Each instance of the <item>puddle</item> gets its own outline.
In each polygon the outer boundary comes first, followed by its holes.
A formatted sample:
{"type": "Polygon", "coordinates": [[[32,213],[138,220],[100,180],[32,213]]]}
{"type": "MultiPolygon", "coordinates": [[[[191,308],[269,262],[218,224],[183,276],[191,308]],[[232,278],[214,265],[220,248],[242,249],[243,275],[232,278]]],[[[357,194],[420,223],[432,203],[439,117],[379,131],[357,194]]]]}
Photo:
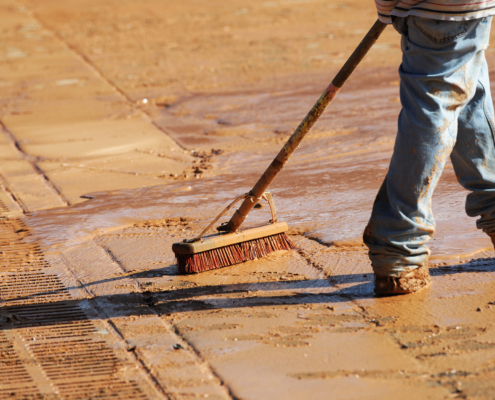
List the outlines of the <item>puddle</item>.
{"type": "MultiPolygon", "coordinates": [[[[240,142],[229,151],[216,157],[216,166],[212,177],[171,183],[165,186],[116,191],[106,194],[101,193],[88,202],[66,209],[33,213],[29,224],[38,231],[48,247],[66,245],[93,235],[145,220],[175,217],[189,217],[203,225],[214,217],[237,196],[248,191],[256,181],[318,95],[320,87],[312,86],[287,90],[194,96],[178,103],[178,107],[187,108],[189,115],[179,118],[186,125],[208,126],[214,124],[216,130],[228,133],[210,136],[190,131],[175,136],[187,146],[189,140],[206,139],[206,147],[240,142]],[[239,136],[235,132],[245,132],[239,136]],[[234,132],[230,138],[228,132],[234,132]]],[[[393,74],[376,80],[373,87],[364,78],[349,85],[325,113],[270,188],[280,220],[285,220],[292,228],[298,228],[323,243],[360,239],[369,217],[374,199],[387,170],[395,139],[396,119],[401,105],[388,101],[398,96],[398,88],[394,83],[397,77],[393,74]]],[[[490,239],[475,228],[475,219],[465,216],[464,203],[467,192],[457,183],[452,167],[448,163],[434,196],[433,207],[438,229],[430,243],[433,260],[455,260],[491,248],[490,239]]],[[[266,222],[269,218],[268,207],[251,212],[244,226],[266,222]]],[[[173,105],[163,112],[177,112],[173,105]]]]}

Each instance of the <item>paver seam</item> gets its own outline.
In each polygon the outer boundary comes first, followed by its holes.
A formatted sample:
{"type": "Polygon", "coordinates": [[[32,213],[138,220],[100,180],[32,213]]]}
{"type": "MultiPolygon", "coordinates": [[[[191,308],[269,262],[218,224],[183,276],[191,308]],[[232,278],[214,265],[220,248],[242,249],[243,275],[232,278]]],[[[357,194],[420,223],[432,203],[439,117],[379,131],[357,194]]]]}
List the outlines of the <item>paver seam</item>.
{"type": "MultiPolygon", "coordinates": [[[[452,392],[451,397],[456,397],[461,395],[462,393],[459,388],[457,383],[455,384],[447,380],[440,379],[441,373],[429,374],[431,380],[435,381],[440,386],[452,392]]],[[[331,273],[325,271],[318,263],[313,261],[312,258],[313,253],[308,252],[303,249],[299,249],[298,251],[312,267],[316,269],[325,275],[329,281],[333,285],[331,273]]],[[[357,305],[358,312],[365,317],[374,322],[373,316],[368,313],[365,307],[359,304],[348,295],[344,293],[342,296],[349,299],[350,302],[357,305]]],[[[401,347],[403,346],[403,342],[397,335],[384,332],[376,332],[379,334],[387,336],[396,346],[401,347]]],[[[311,238],[307,238],[317,243],[318,246],[326,247],[318,241],[311,238]]],[[[425,366],[425,361],[417,360],[421,366],[425,366]]],[[[424,377],[424,372],[417,372],[417,373],[424,377]]],[[[480,375],[479,372],[472,374],[475,375],[480,375]]],[[[337,266],[340,261],[340,256],[337,262],[337,266]]],[[[449,371],[442,374],[448,375],[449,371]]],[[[413,355],[416,360],[418,357],[413,355]]],[[[319,251],[315,252],[319,254],[319,251]]]]}
{"type": "Polygon", "coordinates": [[[55,39],[73,53],[98,76],[118,93],[128,104],[134,111],[140,113],[147,121],[164,134],[180,148],[185,151],[189,151],[178,142],[162,127],[155,122],[150,116],[150,115],[141,109],[135,107],[135,102],[119,87],[111,80],[83,53],[77,49],[77,48],[66,41],[40,17],[34,12],[30,11],[25,5],[20,2],[17,2],[22,5],[24,12],[39,23],[42,27],[52,34],[55,39]]]}
{"type": "MultiPolygon", "coordinates": [[[[309,265],[317,270],[323,274],[328,280],[333,286],[337,283],[332,277],[331,273],[328,272],[317,263],[313,261],[311,255],[303,249],[299,249],[298,252],[306,261],[309,265]]],[[[360,313],[363,317],[368,319],[372,318],[363,306],[359,304],[349,295],[345,293],[341,296],[348,299],[350,303],[355,304],[357,308],[356,312],[360,313]]],[[[392,340],[396,345],[400,347],[400,343],[392,334],[392,340]]],[[[328,248],[317,241],[313,240],[320,246],[328,248]]],[[[340,256],[337,262],[337,266],[340,262],[340,256]]],[[[373,319],[370,320],[373,321],[373,319]]]]}
{"type": "MultiPolygon", "coordinates": [[[[3,194],[9,198],[18,208],[19,209],[14,211],[17,211],[20,215],[24,214],[28,211],[25,206],[20,199],[17,198],[15,194],[9,187],[4,177],[0,174],[0,188],[3,192],[3,194]]],[[[9,208],[8,205],[7,208],[9,208]]],[[[13,211],[15,210],[10,210],[13,211]]]]}
{"type": "MultiPolygon", "coordinates": [[[[314,268],[325,276],[331,285],[335,286],[337,283],[332,277],[331,273],[328,272],[317,263],[313,261],[311,255],[303,249],[298,249],[298,253],[303,257],[310,266],[314,268]]],[[[366,318],[370,318],[369,314],[366,311],[362,306],[357,303],[350,295],[343,293],[341,297],[347,298],[351,303],[356,305],[362,315],[366,318]]],[[[328,247],[323,245],[316,240],[310,239],[326,249],[328,247]]],[[[340,263],[340,257],[336,264],[339,265],[340,263]]]]}
{"type": "MultiPolygon", "coordinates": [[[[102,388],[101,383],[120,385],[127,383],[119,379],[109,379],[108,374],[102,373],[102,369],[115,368],[115,363],[119,364],[118,356],[115,352],[116,348],[106,346],[108,342],[87,337],[76,329],[71,329],[70,339],[55,342],[38,337],[36,333],[29,332],[34,329],[40,331],[49,327],[41,325],[40,327],[23,330],[16,331],[20,338],[14,337],[14,341],[21,349],[20,354],[25,354],[24,359],[29,362],[22,364],[31,367],[31,373],[36,383],[36,387],[44,392],[48,390],[47,383],[42,377],[49,381],[49,386],[55,385],[59,389],[55,393],[59,399],[58,393],[62,394],[66,390],[65,383],[71,381],[79,386],[86,384],[83,390],[91,390],[88,379],[88,368],[96,374],[91,373],[90,380],[95,380],[100,383],[100,391],[102,388]],[[95,346],[107,354],[102,360],[96,360],[96,365],[88,355],[94,354],[95,346]],[[71,370],[85,370],[86,374],[71,376],[70,372],[64,376],[64,371],[58,362],[71,370]],[[72,354],[68,356],[62,349],[65,345],[66,348],[74,346],[72,354]]],[[[31,316],[26,317],[26,310],[20,312],[19,307],[25,307],[28,311],[30,306],[39,307],[41,303],[49,306],[51,301],[32,304],[18,304],[13,308],[18,307],[14,314],[20,321],[31,320],[31,316]]],[[[86,310],[84,311],[77,305],[72,307],[71,312],[79,312],[79,316],[84,315],[83,321],[88,321],[86,310]]],[[[62,297],[56,298],[56,304],[65,299],[70,301],[71,296],[66,290],[62,297]]],[[[61,310],[62,304],[56,306],[58,312],[62,311],[62,319],[67,316],[68,309],[61,310]]],[[[60,331],[55,329],[52,334],[60,334],[60,331]]],[[[104,324],[109,333],[108,325],[104,324]]],[[[62,331],[63,336],[67,334],[62,331]]]]}
{"type": "MultiPolygon", "coordinates": [[[[28,154],[22,149],[22,147],[15,137],[15,135],[6,127],[4,123],[0,120],[0,127],[5,136],[11,143],[23,160],[30,164],[33,169],[35,173],[42,177],[48,189],[55,193],[63,205],[69,206],[68,200],[64,197],[60,191],[56,186],[48,177],[41,168],[37,165],[35,157],[28,154]]],[[[28,211],[25,205],[21,205],[24,211],[28,211]]],[[[15,199],[20,203],[19,200],[15,199]]],[[[16,197],[12,194],[14,198],[16,197]]]]}
{"type": "MultiPolygon", "coordinates": [[[[40,364],[36,362],[24,344],[20,342],[16,336],[8,329],[2,329],[0,333],[0,341],[4,337],[12,347],[15,359],[22,363],[19,367],[27,374],[29,383],[35,386],[27,388],[25,382],[23,389],[34,392],[36,396],[41,396],[45,399],[48,394],[52,397],[56,397],[56,393],[54,389],[40,364]]],[[[10,268],[0,271],[2,278],[15,275],[15,271],[19,269],[20,264],[18,259],[19,255],[18,253],[21,248],[31,255],[36,252],[35,246],[30,246],[24,247],[22,243],[18,242],[23,240],[23,234],[14,234],[18,240],[14,240],[11,236],[9,246],[16,253],[15,262],[17,266],[14,271],[10,268]]],[[[8,390],[13,391],[9,393],[18,394],[21,390],[21,396],[23,395],[22,390],[19,385],[18,379],[14,378],[14,382],[9,382],[6,386],[11,386],[8,390]]],[[[23,223],[16,219],[14,221],[18,222],[18,226],[12,225],[13,230],[26,228],[23,223]]],[[[4,257],[3,258],[4,264],[10,264],[8,252],[3,248],[4,257]]],[[[38,268],[24,270],[32,273],[41,272],[43,268],[38,266],[38,268]]],[[[2,358],[5,363],[5,353],[2,351],[2,358]]],[[[5,387],[2,381],[0,386],[5,387]]]]}
{"type": "MultiPolygon", "coordinates": [[[[311,254],[310,254],[305,250],[301,248],[300,247],[297,251],[307,263],[307,264],[315,269],[319,272],[323,274],[331,285],[335,286],[337,283],[332,277],[332,275],[330,274],[316,262],[311,259],[311,254]]],[[[348,296],[343,295],[348,298],[351,302],[353,300],[348,296]]],[[[324,246],[320,244],[321,246],[326,247],[324,246]]]]}
{"type": "MultiPolygon", "coordinates": [[[[72,297],[58,276],[50,273],[46,274],[43,269],[48,266],[36,243],[24,243],[24,239],[30,235],[22,220],[16,219],[4,219],[1,225],[4,239],[8,240],[2,247],[6,264],[14,263],[16,268],[5,268],[1,271],[2,279],[0,287],[0,302],[3,306],[12,307],[4,310],[2,323],[14,323],[13,327],[15,330],[16,324],[21,323],[20,330],[11,331],[2,329],[6,339],[14,346],[16,356],[22,362],[21,366],[34,386],[29,390],[37,392],[36,396],[47,396],[59,398],[59,393],[53,385],[62,390],[60,386],[65,378],[60,376],[62,369],[58,372],[52,368],[46,369],[46,364],[53,366],[51,350],[58,347],[59,342],[47,341],[31,332],[35,330],[50,329],[50,325],[56,322],[39,325],[30,325],[31,315],[37,311],[29,311],[31,307],[50,307],[59,311],[64,308],[64,301],[71,301],[72,297]],[[45,262],[33,269],[29,261],[27,265],[19,265],[19,250],[24,250],[25,256],[30,259],[36,256],[45,262]],[[15,253],[16,258],[9,257],[9,252],[15,253]],[[21,328],[28,328],[25,332],[21,328]]],[[[71,307],[78,310],[79,317],[84,316],[83,320],[88,320],[87,313],[77,305],[71,307]]],[[[60,316],[62,320],[69,317],[69,311],[65,308],[60,316]]],[[[78,384],[89,383],[83,379],[72,383],[78,384]]],[[[49,331],[55,334],[60,331],[60,327],[49,331]]],[[[18,392],[19,388],[13,387],[9,389],[18,392]]],[[[72,339],[78,339],[78,335],[74,334],[72,339]]],[[[38,316],[44,314],[41,308],[38,316]]],[[[124,382],[117,379],[116,384],[124,382]]],[[[101,373],[94,376],[96,380],[101,373]]],[[[78,350],[84,349],[82,344],[78,350]]],[[[107,350],[112,352],[111,347],[107,350]]]]}
{"type": "Polygon", "coordinates": [[[212,374],[219,382],[222,388],[224,388],[228,394],[229,398],[232,400],[242,400],[234,394],[232,390],[221,377],[216,371],[193,345],[192,343],[191,343],[181,335],[179,330],[176,325],[168,323],[164,321],[164,317],[160,318],[160,319],[165,326],[173,332],[185,343],[190,347],[196,356],[208,369],[212,374]]]}
{"type": "MultiPolygon", "coordinates": [[[[56,398],[55,388],[51,384],[43,369],[33,358],[26,347],[21,343],[18,340],[11,332],[5,330],[2,332],[5,337],[12,345],[18,359],[22,362],[22,366],[28,375],[33,385],[35,385],[37,394],[44,397],[48,394],[56,398]]],[[[10,390],[17,390],[13,388],[10,390]]],[[[14,386],[15,384],[10,383],[14,386]]]]}
{"type": "MultiPolygon", "coordinates": [[[[309,265],[317,270],[323,274],[328,280],[334,287],[337,283],[332,277],[331,273],[328,272],[317,263],[312,260],[311,254],[309,254],[303,249],[299,249],[298,251],[300,255],[304,258],[309,265]]],[[[346,298],[353,304],[355,304],[360,311],[361,315],[366,318],[373,318],[366,311],[364,307],[356,302],[350,295],[343,293],[342,297],[346,298]]],[[[324,247],[325,249],[328,247],[323,245],[316,240],[310,238],[308,239],[315,242],[320,246],[324,247]]],[[[339,265],[340,263],[340,257],[336,264],[339,265]]]]}
{"type": "Polygon", "coordinates": [[[166,391],[160,384],[157,379],[146,365],[142,359],[137,355],[132,346],[126,339],[104,310],[93,297],[94,294],[91,291],[70,268],[70,264],[62,255],[63,263],[67,271],[68,271],[84,290],[87,294],[88,300],[97,313],[103,317],[104,317],[104,322],[108,329],[119,341],[127,350],[127,355],[139,368],[151,385],[160,396],[166,399],[173,398],[171,394],[166,391]]]}
{"type": "MultiPolygon", "coordinates": [[[[145,302],[154,315],[156,315],[165,328],[170,332],[174,334],[185,344],[189,347],[200,362],[211,374],[217,381],[217,384],[224,390],[224,394],[228,396],[231,400],[241,400],[236,396],[235,396],[231,389],[216,371],[193,345],[193,344],[186,340],[174,324],[172,324],[165,320],[153,307],[149,302],[145,302]]],[[[120,268],[125,274],[127,271],[123,267],[117,257],[112,253],[110,249],[100,244],[98,244],[120,268]]],[[[138,287],[139,287],[139,283],[134,278],[130,277],[130,279],[135,280],[138,287]]],[[[140,291],[140,295],[144,293],[140,291]]]]}

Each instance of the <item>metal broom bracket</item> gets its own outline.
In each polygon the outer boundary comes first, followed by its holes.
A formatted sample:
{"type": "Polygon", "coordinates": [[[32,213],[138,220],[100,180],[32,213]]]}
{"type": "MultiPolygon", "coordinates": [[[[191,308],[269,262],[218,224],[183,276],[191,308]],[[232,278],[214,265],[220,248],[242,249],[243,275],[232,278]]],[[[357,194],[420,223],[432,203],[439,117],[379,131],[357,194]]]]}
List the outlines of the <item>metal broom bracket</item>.
{"type": "MultiPolygon", "coordinates": [[[[257,200],[257,202],[261,201],[262,199],[268,202],[272,216],[272,219],[268,222],[275,223],[277,222],[277,216],[275,207],[271,193],[267,192],[264,192],[261,197],[262,198],[257,198],[257,197],[251,194],[251,192],[246,195],[247,198],[248,196],[253,203],[253,198],[257,200]]],[[[239,210],[235,211],[238,212],[239,210]]]]}
{"type": "Polygon", "coordinates": [[[273,223],[277,223],[277,218],[276,211],[272,196],[269,192],[264,192],[260,199],[251,194],[251,191],[238,197],[223,210],[203,231],[200,235],[195,238],[191,239],[184,239],[183,243],[191,243],[199,241],[222,216],[236,203],[240,200],[244,199],[249,197],[253,203],[255,198],[257,202],[263,199],[267,201],[269,205],[272,217],[272,219],[268,222],[273,223]]]}
{"type": "Polygon", "coordinates": [[[265,192],[262,196],[262,198],[268,202],[272,216],[272,219],[268,222],[275,223],[277,222],[277,216],[275,207],[271,193],[267,192],[265,192]]]}

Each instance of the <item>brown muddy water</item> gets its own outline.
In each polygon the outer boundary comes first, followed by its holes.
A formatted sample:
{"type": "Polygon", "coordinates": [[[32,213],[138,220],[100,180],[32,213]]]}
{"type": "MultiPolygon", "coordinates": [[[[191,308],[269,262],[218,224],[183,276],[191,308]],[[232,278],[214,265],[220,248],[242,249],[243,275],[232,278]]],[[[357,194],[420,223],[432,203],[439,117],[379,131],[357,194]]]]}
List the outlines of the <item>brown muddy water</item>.
{"type": "MultiPolygon", "coordinates": [[[[398,109],[399,36],[389,28],[298,150],[271,188],[281,220],[289,222],[297,249],[202,274],[178,276],[171,244],[195,235],[235,197],[249,190],[376,18],[373,2],[361,0],[333,3],[324,0],[226,1],[93,0],[60,2],[4,0],[1,5],[0,22],[8,48],[0,84],[6,93],[2,121],[11,133],[11,142],[2,142],[1,174],[28,214],[20,221],[0,220],[2,263],[0,349],[14,361],[1,367],[0,398],[15,387],[21,397],[71,398],[75,396],[153,399],[343,399],[492,398],[495,388],[494,251],[478,253],[474,260],[456,260],[490,245],[462,210],[466,192],[457,185],[451,168],[447,168],[433,200],[438,228],[433,243],[432,288],[408,296],[374,298],[372,270],[360,238],[392,152],[398,109]],[[33,170],[31,163],[46,173],[46,180],[33,170]],[[64,198],[70,206],[58,208],[64,198]]],[[[251,213],[245,227],[269,220],[267,206],[251,213]]]]}
{"type": "MultiPolygon", "coordinates": [[[[68,243],[96,232],[144,220],[181,217],[196,221],[198,229],[212,219],[234,198],[249,190],[318,96],[323,86],[315,84],[280,90],[188,95],[161,111],[157,119],[180,144],[196,153],[213,149],[214,158],[206,165],[198,165],[196,180],[181,180],[162,186],[98,194],[85,203],[72,207],[71,212],[54,210],[34,214],[30,221],[48,246],[68,243]]],[[[397,77],[394,71],[378,72],[373,69],[365,71],[374,79],[372,85],[366,75],[353,80],[329,107],[271,187],[280,219],[287,221],[292,229],[329,246],[336,242],[359,240],[369,217],[374,198],[387,170],[394,143],[397,116],[400,109],[397,77]]],[[[491,248],[490,240],[475,227],[475,219],[465,216],[464,203],[467,192],[457,182],[449,162],[434,195],[433,207],[438,229],[430,243],[433,261],[454,261],[491,248]]],[[[268,207],[252,212],[244,225],[257,224],[269,219],[268,207]]]]}

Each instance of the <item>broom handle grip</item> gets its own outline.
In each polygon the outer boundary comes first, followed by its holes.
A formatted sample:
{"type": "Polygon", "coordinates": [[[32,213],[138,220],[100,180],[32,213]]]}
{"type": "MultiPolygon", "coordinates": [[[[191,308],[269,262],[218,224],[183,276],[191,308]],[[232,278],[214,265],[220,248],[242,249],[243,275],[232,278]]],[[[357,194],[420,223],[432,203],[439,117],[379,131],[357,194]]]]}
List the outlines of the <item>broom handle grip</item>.
{"type": "Polygon", "coordinates": [[[235,232],[243,222],[256,203],[253,198],[260,198],[297,148],[305,136],[318,119],[328,105],[333,99],[349,77],[382,33],[387,25],[377,20],[328,87],[320,97],[275,158],[250,192],[251,196],[247,197],[243,202],[238,210],[234,214],[226,226],[222,227],[221,231],[235,232]]]}

